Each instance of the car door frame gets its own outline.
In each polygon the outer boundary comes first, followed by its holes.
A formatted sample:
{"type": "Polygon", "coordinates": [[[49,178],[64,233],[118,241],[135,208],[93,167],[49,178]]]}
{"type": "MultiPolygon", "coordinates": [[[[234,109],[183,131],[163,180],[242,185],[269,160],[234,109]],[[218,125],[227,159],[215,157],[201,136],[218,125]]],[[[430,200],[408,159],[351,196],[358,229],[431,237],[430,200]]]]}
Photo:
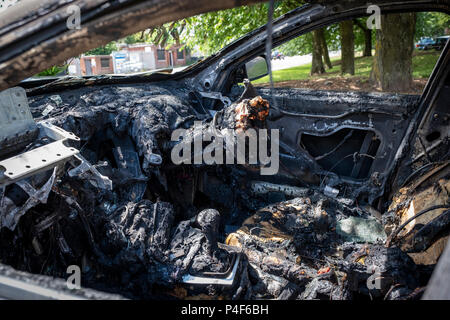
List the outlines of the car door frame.
{"type": "MultiPolygon", "coordinates": [[[[288,13],[273,22],[273,47],[314,30],[346,20],[368,16],[366,1],[343,1],[329,3],[307,4],[288,13]]],[[[209,59],[220,59],[192,78],[191,84],[200,91],[215,91],[220,92],[224,95],[229,94],[233,84],[230,80],[245,63],[258,56],[265,54],[265,45],[267,36],[266,27],[263,26],[226,47],[217,56],[213,56],[209,59]]],[[[450,56],[449,43],[447,43],[420,97],[416,112],[412,118],[393,160],[386,170],[386,176],[382,179],[381,184],[377,191],[371,198],[376,199],[391,191],[389,184],[394,178],[400,164],[407,154],[420,123],[424,122],[449,71],[450,66],[449,62],[450,56]]],[[[381,14],[412,12],[435,11],[450,14],[450,4],[445,4],[439,1],[376,1],[372,3],[380,6],[381,14]]]]}

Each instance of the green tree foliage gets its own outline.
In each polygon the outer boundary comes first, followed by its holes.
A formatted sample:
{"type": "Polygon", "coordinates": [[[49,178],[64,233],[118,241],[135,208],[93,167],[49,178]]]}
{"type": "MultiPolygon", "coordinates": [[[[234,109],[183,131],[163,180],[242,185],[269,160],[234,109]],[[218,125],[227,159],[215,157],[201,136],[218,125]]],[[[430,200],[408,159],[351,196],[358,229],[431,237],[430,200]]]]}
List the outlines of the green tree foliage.
{"type": "Polygon", "coordinates": [[[53,66],[41,72],[36,75],[37,77],[54,76],[58,75],[67,69],[68,66],[67,65],[65,66],[53,66]]]}
{"type": "MultiPolygon", "coordinates": [[[[268,5],[267,3],[251,6],[247,6],[199,15],[185,20],[187,24],[182,35],[184,42],[189,43],[190,47],[197,47],[206,54],[210,54],[219,50],[228,44],[249,32],[267,23],[267,15],[268,5]]],[[[418,39],[423,36],[435,36],[444,35],[446,27],[450,27],[450,17],[446,14],[434,12],[426,12],[418,14],[415,39],[418,39]]],[[[280,46],[279,49],[282,53],[288,56],[310,54],[312,51],[312,35],[311,33],[298,37],[280,46]]],[[[366,39],[367,35],[364,29],[368,18],[359,18],[354,24],[354,42],[356,51],[364,51],[367,44],[366,39]]],[[[340,50],[340,38],[339,25],[335,24],[324,28],[325,36],[329,51],[340,50]]],[[[276,2],[274,17],[278,17],[304,4],[307,1],[293,0],[276,2]]],[[[375,32],[372,30],[369,43],[375,44],[375,32]]]]}
{"type": "Polygon", "coordinates": [[[308,34],[298,37],[289,41],[285,43],[279,47],[280,52],[287,56],[302,55],[310,54],[312,51],[312,39],[313,41],[312,33],[308,33],[308,34]]]}
{"type": "Polygon", "coordinates": [[[186,25],[186,20],[181,20],[175,22],[169,23],[161,26],[146,30],[140,34],[139,38],[141,42],[151,43],[159,45],[162,47],[169,47],[173,45],[181,45],[181,35],[185,29],[186,25]]]}
{"type": "Polygon", "coordinates": [[[111,42],[106,45],[89,51],[84,54],[87,55],[108,55],[112,53],[114,51],[118,50],[116,43],[117,42],[111,42]]]}
{"type": "Polygon", "coordinates": [[[123,42],[127,44],[133,44],[137,43],[142,42],[140,39],[140,33],[136,33],[128,36],[126,38],[122,39],[123,42]]]}
{"type": "MultiPolygon", "coordinates": [[[[208,13],[186,19],[186,27],[182,35],[183,40],[191,47],[197,47],[206,54],[211,54],[217,51],[251,31],[266,24],[268,17],[268,2],[256,5],[239,7],[231,9],[208,13]]],[[[304,4],[306,1],[298,0],[275,1],[274,19],[304,4]]]]}
{"type": "MultiPolygon", "coordinates": [[[[268,3],[246,6],[204,14],[143,31],[129,36],[120,41],[128,44],[141,43],[149,43],[158,44],[164,47],[174,44],[186,44],[191,48],[196,47],[208,56],[251,31],[267,23],[268,3]]],[[[446,27],[450,27],[450,18],[447,14],[432,12],[418,13],[415,39],[417,40],[424,36],[436,36],[443,35],[446,27]]],[[[310,54],[312,50],[312,35],[309,33],[291,40],[278,48],[286,56],[310,54]]],[[[335,24],[324,28],[325,38],[330,51],[340,50],[340,38],[339,25],[335,24]]],[[[362,27],[366,25],[367,18],[359,18],[354,25],[355,45],[355,51],[363,51],[365,47],[366,36],[362,27]]],[[[296,0],[276,1],[274,16],[276,18],[304,4],[306,1],[296,0]]],[[[105,46],[87,52],[86,54],[99,55],[108,54],[117,49],[115,41],[105,46]]],[[[375,41],[374,31],[371,43],[374,45],[375,41]]]]}
{"type": "Polygon", "coordinates": [[[160,26],[148,29],[142,31],[128,36],[120,41],[127,44],[144,43],[154,44],[159,45],[162,47],[168,47],[172,45],[178,45],[178,46],[182,44],[181,38],[181,34],[184,30],[186,26],[186,20],[182,20],[170,23],[160,26]]]}
{"type": "MultiPolygon", "coordinates": [[[[175,44],[179,45],[184,44],[191,48],[196,47],[201,51],[207,55],[214,53],[233,41],[236,40],[249,32],[267,23],[268,13],[268,3],[264,3],[250,6],[244,6],[231,9],[207,13],[167,24],[130,35],[118,41],[128,44],[141,43],[150,43],[159,45],[165,47],[175,44]]],[[[278,17],[304,4],[304,1],[298,0],[285,0],[275,2],[275,7],[274,18],[278,17]]],[[[98,48],[90,51],[85,54],[110,54],[110,52],[115,50],[115,43],[111,43],[104,47],[98,48]]]]}
{"type": "Polygon", "coordinates": [[[416,26],[415,41],[419,40],[422,37],[435,37],[445,35],[445,29],[450,27],[450,15],[438,12],[422,12],[417,14],[416,26]]]}
{"type": "Polygon", "coordinates": [[[261,4],[257,5],[241,7],[215,12],[204,14],[186,19],[186,32],[182,35],[187,44],[192,47],[197,46],[203,52],[208,55],[216,52],[228,44],[249,32],[267,23],[267,4],[261,4]]]}

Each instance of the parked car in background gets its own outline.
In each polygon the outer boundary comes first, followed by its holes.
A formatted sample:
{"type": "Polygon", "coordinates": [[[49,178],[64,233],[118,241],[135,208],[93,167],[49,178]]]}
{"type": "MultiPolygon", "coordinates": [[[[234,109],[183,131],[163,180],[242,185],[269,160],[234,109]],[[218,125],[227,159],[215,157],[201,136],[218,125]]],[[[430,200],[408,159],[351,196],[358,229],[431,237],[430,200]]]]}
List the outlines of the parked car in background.
{"type": "Polygon", "coordinates": [[[423,38],[416,44],[416,48],[419,50],[426,50],[433,49],[436,41],[431,38],[423,38]]]}
{"type": "Polygon", "coordinates": [[[275,60],[282,60],[286,57],[283,54],[278,51],[274,51],[272,54],[272,59],[275,60]]]}
{"type": "Polygon", "coordinates": [[[434,49],[435,49],[439,51],[443,50],[447,42],[450,39],[450,35],[445,36],[437,37],[435,40],[434,49]]]}

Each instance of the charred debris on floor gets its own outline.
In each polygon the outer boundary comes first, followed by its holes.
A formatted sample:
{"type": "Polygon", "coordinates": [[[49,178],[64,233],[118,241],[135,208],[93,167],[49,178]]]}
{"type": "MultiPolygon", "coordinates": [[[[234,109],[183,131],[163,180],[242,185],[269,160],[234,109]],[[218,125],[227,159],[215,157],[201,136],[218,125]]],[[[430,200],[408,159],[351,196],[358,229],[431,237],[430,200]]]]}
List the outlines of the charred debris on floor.
{"type": "MultiPolygon", "coordinates": [[[[208,96],[186,91],[171,82],[160,85],[117,85],[64,90],[52,95],[32,93],[28,97],[31,113],[22,118],[23,126],[1,139],[0,168],[5,168],[0,179],[0,262],[26,272],[66,279],[67,265],[81,266],[83,286],[132,298],[149,298],[306,299],[414,299],[420,297],[449,235],[448,161],[423,169],[406,182],[384,214],[373,207],[380,190],[376,175],[357,186],[347,184],[332,172],[324,172],[312,157],[279,144],[290,156],[281,159],[279,175],[261,179],[258,165],[173,165],[169,153],[178,142],[171,140],[171,133],[178,128],[188,129],[190,137],[210,131],[220,134],[225,129],[265,128],[270,109],[269,102],[256,94],[255,90],[247,81],[245,91],[234,96],[235,104],[219,96],[208,96]],[[224,103],[224,109],[210,114],[203,105],[204,98],[224,103]],[[432,208],[433,215],[421,214],[422,220],[413,219],[418,212],[432,208]],[[203,122],[198,133],[193,126],[194,120],[203,122]],[[40,157],[23,157],[27,151],[40,157]],[[24,164],[24,168],[15,168],[18,163],[24,164]]],[[[24,89],[17,88],[7,94],[17,95],[14,101],[25,108],[28,104],[24,89]]]]}

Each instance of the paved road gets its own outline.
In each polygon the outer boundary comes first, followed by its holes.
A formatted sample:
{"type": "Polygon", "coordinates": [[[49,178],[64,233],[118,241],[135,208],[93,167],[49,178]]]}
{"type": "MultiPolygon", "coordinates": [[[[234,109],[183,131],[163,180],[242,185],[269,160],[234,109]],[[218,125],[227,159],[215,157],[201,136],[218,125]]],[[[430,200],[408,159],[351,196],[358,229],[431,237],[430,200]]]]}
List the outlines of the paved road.
{"type": "MultiPolygon", "coordinates": [[[[311,63],[312,59],[312,55],[311,54],[307,55],[299,56],[301,55],[286,57],[281,60],[272,60],[272,69],[273,71],[285,69],[311,63]]],[[[329,52],[330,58],[339,57],[340,55],[340,51],[329,52]]],[[[172,73],[178,72],[182,70],[187,67],[179,67],[173,69],[172,73]]]]}
{"type": "MultiPolygon", "coordinates": [[[[273,71],[285,69],[302,65],[311,63],[312,61],[312,56],[310,53],[309,55],[286,57],[282,60],[272,60],[272,69],[273,71]]],[[[336,51],[334,52],[330,52],[330,58],[336,57],[340,56],[340,51],[336,51]]]]}

